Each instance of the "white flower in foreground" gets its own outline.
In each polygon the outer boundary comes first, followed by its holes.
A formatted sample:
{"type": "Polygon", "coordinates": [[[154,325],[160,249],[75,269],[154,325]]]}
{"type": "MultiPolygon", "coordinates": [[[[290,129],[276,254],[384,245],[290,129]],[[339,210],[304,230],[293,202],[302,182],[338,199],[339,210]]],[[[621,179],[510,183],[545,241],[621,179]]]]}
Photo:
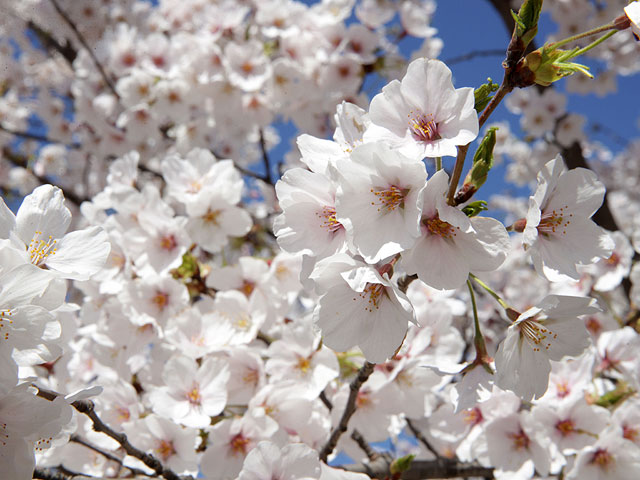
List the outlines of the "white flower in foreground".
{"type": "Polygon", "coordinates": [[[610,479],[623,480],[635,480],[640,477],[640,450],[631,442],[623,438],[619,429],[611,428],[599,436],[598,440],[593,445],[586,447],[578,453],[572,468],[568,472],[565,478],[569,480],[606,480],[610,479]]]}
{"type": "Polygon", "coordinates": [[[226,405],[227,397],[226,383],[229,377],[229,370],[227,364],[222,360],[214,358],[206,358],[199,367],[196,361],[182,355],[175,355],[167,363],[164,368],[162,377],[166,386],[155,389],[150,393],[150,400],[156,413],[188,427],[203,428],[210,425],[211,417],[220,414],[226,405]]]}
{"type": "Polygon", "coordinates": [[[479,128],[477,114],[474,108],[474,92],[472,88],[454,89],[449,68],[441,61],[422,58],[411,62],[403,81],[394,80],[382,89],[382,93],[375,96],[370,104],[370,119],[373,124],[364,135],[365,141],[384,140],[404,154],[417,160],[427,157],[456,156],[458,145],[466,145],[477,137],[479,128]]]}
{"type": "Polygon", "coordinates": [[[310,480],[319,478],[321,471],[317,452],[304,444],[290,444],[281,449],[271,442],[262,441],[249,453],[245,459],[242,469],[237,480],[310,480]]]}
{"type": "MultiPolygon", "coordinates": [[[[0,346],[0,393],[7,393],[18,381],[18,363],[22,365],[34,365],[53,360],[62,352],[55,341],[60,338],[61,327],[59,321],[43,307],[30,304],[43,294],[54,277],[46,272],[30,264],[24,264],[1,272],[0,277],[0,346]]],[[[1,258],[8,252],[12,253],[13,248],[2,249],[1,258]]]]}
{"type": "Polygon", "coordinates": [[[478,217],[469,218],[460,210],[447,204],[445,196],[448,186],[448,176],[444,170],[439,170],[428,182],[423,194],[422,216],[420,220],[421,236],[414,247],[402,254],[402,264],[408,274],[416,273],[422,281],[433,288],[444,289],[455,289],[464,284],[471,272],[488,272],[497,269],[504,261],[510,248],[509,236],[504,226],[498,221],[492,218],[478,217]]]}
{"type": "Polygon", "coordinates": [[[368,263],[374,263],[410,247],[414,244],[420,232],[419,224],[422,200],[427,174],[424,163],[417,162],[389,149],[384,143],[378,142],[360,146],[353,151],[349,160],[336,160],[336,169],[339,173],[340,179],[336,195],[336,218],[345,227],[348,239],[368,263]]]}
{"type": "Polygon", "coordinates": [[[526,401],[541,397],[547,390],[551,367],[550,360],[558,361],[567,356],[578,356],[589,346],[589,335],[582,320],[578,316],[594,313],[600,310],[594,305],[596,300],[589,298],[549,295],[537,305],[524,312],[509,326],[505,340],[501,343],[495,356],[496,374],[496,384],[502,388],[513,391],[526,401]]]}
{"type": "Polygon", "coordinates": [[[345,351],[354,346],[359,346],[368,360],[376,363],[380,363],[391,357],[401,345],[408,328],[408,322],[415,322],[415,315],[408,299],[396,286],[372,267],[359,262],[354,261],[355,266],[341,272],[332,272],[335,276],[334,284],[320,300],[314,312],[314,320],[321,329],[324,343],[336,351],[345,351]]]}
{"type": "Polygon", "coordinates": [[[631,22],[631,26],[632,32],[636,40],[640,41],[640,2],[634,1],[628,5],[624,8],[624,12],[631,22]]]}
{"type": "Polygon", "coordinates": [[[60,396],[52,402],[36,396],[28,384],[22,384],[13,388],[5,395],[0,395],[0,465],[2,469],[2,478],[14,480],[24,480],[31,479],[35,465],[34,447],[40,450],[49,448],[54,437],[59,434],[62,428],[72,420],[72,410],[68,403],[60,396]]]}
{"type": "Polygon", "coordinates": [[[110,245],[106,232],[100,227],[95,226],[65,234],[71,222],[71,213],[64,204],[63,192],[58,188],[48,185],[42,185],[25,197],[15,217],[0,198],[0,238],[9,238],[16,247],[26,252],[25,259],[36,266],[45,267],[63,278],[78,280],[87,280],[103,266],[110,252],[110,245]]]}
{"type": "Polygon", "coordinates": [[[530,199],[523,239],[524,246],[529,252],[537,272],[551,280],[555,280],[564,275],[577,280],[580,276],[576,269],[576,264],[592,264],[598,257],[609,259],[615,244],[605,230],[595,224],[590,218],[602,204],[605,191],[604,185],[598,180],[593,172],[587,169],[579,168],[567,171],[562,159],[559,155],[554,159],[547,163],[538,174],[538,186],[536,192],[530,199]]]}

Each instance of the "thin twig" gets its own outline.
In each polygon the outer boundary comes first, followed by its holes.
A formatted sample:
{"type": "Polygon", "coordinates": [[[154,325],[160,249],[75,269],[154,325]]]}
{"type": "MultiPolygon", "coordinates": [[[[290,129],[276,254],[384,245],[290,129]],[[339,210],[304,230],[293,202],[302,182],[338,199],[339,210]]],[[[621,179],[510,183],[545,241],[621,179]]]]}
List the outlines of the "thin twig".
{"type": "Polygon", "coordinates": [[[274,184],[273,182],[271,170],[271,164],[266,147],[263,131],[261,128],[259,131],[259,142],[262,153],[263,163],[265,167],[266,172],[265,177],[265,181],[272,185],[274,184]]]}
{"type": "Polygon", "coordinates": [[[351,433],[351,437],[358,445],[365,454],[370,461],[378,457],[378,453],[374,451],[368,443],[360,433],[359,431],[355,430],[351,433]]]}
{"type": "Polygon", "coordinates": [[[0,131],[3,131],[9,134],[28,139],[46,143],[61,144],[69,148],[76,149],[80,148],[82,146],[76,143],[68,144],[60,140],[52,139],[45,136],[35,134],[28,132],[18,131],[10,129],[0,125],[0,131]]]}
{"type": "Polygon", "coordinates": [[[431,444],[422,433],[413,424],[410,419],[406,418],[406,422],[413,435],[437,458],[435,459],[440,459],[441,457],[439,453],[431,444]]]}
{"type": "Polygon", "coordinates": [[[40,26],[30,20],[26,22],[27,28],[33,31],[46,50],[50,52],[55,51],[59,53],[67,61],[69,65],[72,65],[77,55],[77,51],[73,47],[67,39],[64,45],[60,44],[50,33],[42,29],[40,26]]]}
{"type": "MultiPolygon", "coordinates": [[[[89,400],[76,400],[70,404],[79,412],[84,414],[89,417],[93,424],[93,430],[104,433],[118,442],[128,455],[137,458],[154,471],[156,475],[164,477],[167,480],[181,480],[184,478],[193,478],[189,476],[181,477],[171,470],[167,468],[156,458],[152,455],[136,448],[129,441],[127,437],[124,433],[118,433],[102,421],[95,411],[95,407],[93,402],[89,400]]],[[[35,386],[38,390],[38,395],[46,399],[51,400],[61,395],[55,392],[35,386]]]]}
{"type": "MultiPolygon", "coordinates": [[[[14,165],[29,170],[29,173],[37,179],[40,184],[51,184],[55,185],[53,181],[44,176],[34,173],[29,167],[27,158],[14,152],[7,147],[4,147],[1,152],[3,158],[7,160],[14,165]]],[[[79,206],[85,201],[88,201],[88,198],[81,197],[73,192],[64,189],[58,185],[57,186],[62,190],[65,198],[66,199],[79,206]]]]}
{"type": "Polygon", "coordinates": [[[341,435],[347,430],[349,420],[356,411],[356,401],[360,387],[364,384],[374,370],[375,364],[366,361],[359,371],[357,375],[350,384],[350,391],[346,406],[342,416],[338,424],[331,433],[330,438],[320,452],[320,460],[325,461],[335,448],[341,435]]]}
{"type": "Polygon", "coordinates": [[[57,0],[50,0],[55,9],[65,22],[72,30],[81,44],[87,51],[97,68],[100,74],[107,86],[119,101],[120,97],[116,91],[114,86],[105,71],[100,62],[95,55],[92,48],[89,46],[84,37],[80,32],[75,24],[59,5],[57,0]]]}

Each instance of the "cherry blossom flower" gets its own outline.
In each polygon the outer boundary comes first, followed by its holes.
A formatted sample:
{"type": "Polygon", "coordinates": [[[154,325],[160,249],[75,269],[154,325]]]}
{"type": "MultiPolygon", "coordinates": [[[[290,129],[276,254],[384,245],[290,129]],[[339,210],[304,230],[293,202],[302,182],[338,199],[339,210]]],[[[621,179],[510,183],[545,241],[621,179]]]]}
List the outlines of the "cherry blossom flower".
{"type": "Polygon", "coordinates": [[[274,480],[311,480],[320,478],[320,462],[318,458],[318,453],[304,444],[290,444],[281,449],[271,442],[262,441],[248,454],[244,461],[242,469],[237,480],[261,480],[267,478],[274,480]]]}
{"type": "Polygon", "coordinates": [[[501,343],[495,356],[496,372],[496,384],[502,388],[511,390],[526,400],[541,397],[547,389],[551,367],[550,360],[558,361],[567,356],[579,356],[589,344],[589,336],[583,322],[578,316],[598,312],[594,299],[587,298],[549,295],[537,305],[524,312],[509,326],[505,340],[501,343]]]}
{"type": "Polygon", "coordinates": [[[624,8],[624,12],[631,22],[631,28],[634,36],[636,40],[640,41],[640,2],[634,1],[628,5],[624,8]]]}
{"type": "Polygon", "coordinates": [[[422,58],[414,61],[410,64],[402,81],[394,80],[383,88],[382,92],[374,97],[370,106],[370,117],[373,124],[365,134],[365,140],[384,140],[405,155],[418,160],[425,157],[456,156],[457,146],[467,144],[476,138],[479,130],[477,114],[474,108],[474,98],[473,89],[469,88],[454,89],[449,68],[442,61],[422,58]]]}
{"type": "Polygon", "coordinates": [[[423,196],[422,212],[420,222],[421,236],[414,246],[402,254],[402,264],[408,274],[416,273],[423,282],[432,287],[440,289],[454,289],[464,284],[471,272],[486,272],[495,270],[503,263],[510,248],[509,238],[506,230],[500,222],[494,219],[482,217],[469,218],[460,210],[447,204],[445,196],[448,186],[448,176],[444,170],[440,170],[428,181],[423,196]]]}
{"type": "Polygon", "coordinates": [[[615,245],[605,230],[595,224],[590,218],[601,205],[604,197],[604,186],[589,169],[578,168],[568,171],[561,157],[557,156],[554,160],[547,163],[538,175],[538,187],[534,195],[530,199],[524,232],[523,242],[531,257],[537,272],[551,280],[557,279],[560,274],[575,279],[580,278],[575,265],[593,263],[597,257],[609,258],[615,245]]]}
{"type": "Polygon", "coordinates": [[[10,238],[15,247],[24,251],[25,260],[42,268],[48,268],[62,278],[78,280],[86,280],[102,268],[109,254],[110,246],[106,232],[100,227],[96,226],[67,233],[71,220],[71,213],[64,204],[63,192],[58,188],[48,185],[42,185],[25,197],[15,217],[0,198],[0,238],[10,238]]]}
{"type": "Polygon", "coordinates": [[[346,228],[347,238],[368,263],[374,263],[412,246],[419,234],[419,223],[422,200],[422,194],[427,176],[426,170],[423,163],[413,161],[390,149],[382,142],[358,146],[351,154],[350,160],[336,160],[336,169],[339,173],[340,179],[336,195],[336,220],[346,228]]]}
{"type": "Polygon", "coordinates": [[[226,385],[229,375],[229,371],[224,361],[213,358],[207,358],[199,367],[193,359],[179,355],[174,355],[166,364],[163,371],[163,379],[166,386],[155,389],[150,393],[150,399],[157,413],[184,425],[196,428],[203,428],[209,425],[212,417],[219,414],[225,407],[227,398],[226,385]]]}
{"type": "Polygon", "coordinates": [[[377,363],[382,362],[393,355],[400,346],[407,330],[409,322],[415,322],[415,315],[407,298],[388,278],[384,277],[373,268],[358,261],[355,266],[338,274],[336,279],[328,282],[334,284],[320,300],[314,312],[314,320],[322,331],[324,344],[337,351],[344,351],[355,346],[359,346],[368,360],[377,363]]]}

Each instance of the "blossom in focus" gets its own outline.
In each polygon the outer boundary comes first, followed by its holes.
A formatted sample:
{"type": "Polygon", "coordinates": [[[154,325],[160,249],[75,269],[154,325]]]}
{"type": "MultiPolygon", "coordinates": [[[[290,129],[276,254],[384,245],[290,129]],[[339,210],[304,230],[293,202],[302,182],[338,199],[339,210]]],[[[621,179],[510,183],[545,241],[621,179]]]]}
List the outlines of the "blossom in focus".
{"type": "Polygon", "coordinates": [[[423,196],[422,215],[420,220],[421,236],[415,246],[402,254],[402,263],[408,274],[417,273],[419,278],[429,286],[439,289],[454,289],[464,284],[471,272],[484,272],[496,270],[504,261],[510,248],[509,238],[506,230],[500,222],[494,219],[482,217],[469,218],[460,210],[447,204],[445,196],[448,186],[448,176],[444,170],[440,170],[428,181],[423,196]]]}
{"type": "Polygon", "coordinates": [[[345,351],[355,346],[359,346],[369,362],[380,363],[391,357],[401,345],[407,331],[409,321],[415,323],[415,314],[408,299],[392,282],[370,266],[354,261],[354,266],[341,272],[334,272],[333,286],[323,295],[314,311],[314,320],[322,331],[324,344],[337,351],[345,351]]]}
{"type": "Polygon", "coordinates": [[[628,5],[624,8],[624,12],[631,22],[631,26],[632,32],[636,40],[640,41],[640,2],[634,1],[628,5]]]}
{"type": "Polygon", "coordinates": [[[419,160],[425,157],[456,156],[458,145],[466,145],[477,137],[479,128],[478,119],[475,109],[474,92],[472,88],[454,89],[450,70],[442,61],[422,58],[414,61],[410,64],[402,81],[394,80],[384,87],[381,92],[372,99],[370,107],[370,116],[372,124],[365,134],[365,141],[384,140],[405,155],[419,160]]]}
{"type": "Polygon", "coordinates": [[[575,279],[581,278],[576,269],[576,264],[591,264],[598,258],[609,258],[614,247],[614,242],[603,228],[596,225],[590,218],[596,212],[603,202],[605,188],[592,171],[582,168],[567,170],[560,155],[547,163],[538,174],[538,186],[534,195],[530,197],[523,242],[531,257],[537,272],[551,280],[556,280],[563,275],[575,279]]]}
{"type": "Polygon", "coordinates": [[[102,268],[110,252],[110,245],[106,232],[100,227],[96,226],[67,233],[71,220],[71,213],[65,205],[62,190],[50,185],[41,185],[29,195],[25,197],[16,215],[9,210],[4,201],[0,200],[0,238],[10,238],[14,246],[26,252],[25,259],[36,266],[48,268],[64,279],[85,280],[102,268]]]}
{"type": "Polygon", "coordinates": [[[320,462],[318,458],[318,453],[304,444],[298,443],[290,444],[281,449],[271,442],[261,441],[245,458],[238,480],[260,480],[268,478],[272,480],[311,480],[320,478],[320,462]]]}
{"type": "Polygon", "coordinates": [[[549,295],[537,305],[522,313],[508,328],[505,340],[501,343],[495,356],[496,374],[496,384],[502,388],[513,391],[526,401],[541,397],[547,390],[551,368],[550,360],[558,361],[567,356],[578,356],[586,349],[590,342],[588,332],[579,316],[594,313],[599,310],[595,305],[595,300],[589,298],[549,295]]]}

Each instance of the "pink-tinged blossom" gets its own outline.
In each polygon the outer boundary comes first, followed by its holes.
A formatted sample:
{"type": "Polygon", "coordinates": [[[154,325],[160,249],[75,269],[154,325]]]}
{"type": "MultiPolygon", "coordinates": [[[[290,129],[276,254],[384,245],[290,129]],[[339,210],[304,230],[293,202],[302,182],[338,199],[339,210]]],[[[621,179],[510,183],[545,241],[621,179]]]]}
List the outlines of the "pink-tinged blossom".
{"type": "Polygon", "coordinates": [[[523,239],[524,246],[530,254],[537,272],[553,281],[563,275],[578,280],[580,276],[576,269],[576,264],[592,264],[598,257],[609,258],[614,247],[613,241],[605,230],[595,224],[590,218],[602,204],[605,188],[592,171],[582,168],[567,170],[561,157],[557,156],[554,160],[548,162],[538,174],[538,187],[535,193],[530,199],[523,239]]]}
{"type": "Polygon", "coordinates": [[[498,221],[492,218],[478,217],[469,218],[460,210],[447,204],[445,196],[448,188],[448,176],[444,170],[440,170],[428,181],[423,194],[422,212],[420,220],[421,236],[413,247],[402,254],[402,263],[408,274],[417,274],[420,279],[429,286],[440,289],[451,289],[458,288],[466,282],[470,272],[476,273],[493,271],[503,263],[510,249],[510,241],[505,227],[498,221]]]}
{"type": "Polygon", "coordinates": [[[359,345],[368,361],[379,363],[391,357],[401,345],[406,334],[409,322],[415,322],[415,314],[407,298],[388,278],[384,277],[373,268],[358,262],[355,267],[338,274],[334,284],[320,300],[314,312],[314,320],[322,331],[324,344],[337,351],[344,351],[359,345]]]}
{"type": "Polygon", "coordinates": [[[411,247],[419,235],[419,224],[422,201],[422,193],[425,186],[427,174],[424,164],[410,159],[390,149],[382,142],[361,145],[353,151],[349,160],[338,160],[335,165],[340,179],[336,195],[336,219],[345,227],[350,244],[370,263],[374,263],[411,247]]]}
{"type": "Polygon", "coordinates": [[[346,234],[344,226],[336,219],[335,197],[336,185],[322,174],[296,168],[288,170],[276,184],[276,192],[282,213],[274,219],[274,233],[277,238],[279,246],[288,253],[307,252],[314,256],[325,257],[345,248],[346,242],[346,234]]]}
{"type": "Polygon", "coordinates": [[[25,197],[15,217],[0,198],[0,238],[10,238],[13,245],[22,251],[25,260],[41,268],[47,268],[62,278],[77,280],[87,280],[102,268],[110,251],[110,245],[107,234],[102,228],[97,226],[66,233],[71,223],[71,213],[64,204],[64,196],[59,188],[48,185],[42,185],[25,197]]]}
{"type": "Polygon", "coordinates": [[[204,428],[210,424],[212,416],[216,416],[224,409],[227,399],[226,383],[229,377],[229,368],[222,359],[206,358],[199,367],[195,360],[179,355],[175,355],[169,359],[164,368],[162,376],[165,386],[151,390],[150,400],[156,413],[183,425],[196,428],[204,428]]]}
{"type": "Polygon", "coordinates": [[[271,442],[261,441],[245,458],[238,480],[262,480],[267,479],[276,480],[314,480],[320,478],[320,463],[317,452],[306,445],[299,443],[287,445],[282,449],[271,442]]]}
{"type": "MultiPolygon", "coordinates": [[[[33,304],[45,291],[54,277],[48,273],[30,264],[23,264],[3,271],[0,275],[0,393],[7,393],[18,382],[18,364],[26,366],[52,361],[62,353],[58,343],[61,331],[61,326],[58,320],[44,308],[33,304]]],[[[2,249],[2,253],[13,252],[13,248],[2,249]]]]}
{"type": "Polygon", "coordinates": [[[457,146],[466,145],[477,137],[479,128],[477,114],[474,108],[475,103],[473,89],[467,88],[454,89],[449,68],[442,61],[422,58],[414,61],[410,64],[402,81],[394,80],[382,89],[382,93],[375,96],[370,104],[370,117],[373,125],[365,132],[365,141],[384,140],[404,154],[417,160],[427,157],[454,156],[457,154],[457,146]]]}
{"type": "Polygon", "coordinates": [[[640,42],[640,2],[634,1],[628,5],[624,8],[624,12],[631,22],[631,26],[632,32],[636,40],[640,42]]]}
{"type": "MultiPolygon", "coordinates": [[[[125,430],[130,440],[139,448],[152,454],[164,465],[178,474],[196,475],[198,471],[198,460],[196,454],[196,449],[198,442],[198,431],[191,428],[185,428],[163,417],[154,414],[150,414],[142,419],[129,424],[125,430]]],[[[132,457],[127,457],[124,464],[147,470],[149,469],[142,462],[132,457]]]]}
{"type": "Polygon", "coordinates": [[[14,480],[31,480],[35,464],[34,449],[41,450],[49,448],[52,444],[53,439],[60,433],[63,427],[71,421],[72,415],[72,410],[68,403],[60,396],[53,401],[46,400],[35,395],[32,387],[27,384],[22,384],[12,388],[5,394],[0,395],[0,462],[3,478],[14,480]]]}
{"type": "Polygon", "coordinates": [[[579,316],[593,313],[599,310],[595,305],[595,300],[588,298],[548,295],[537,305],[524,312],[509,326],[505,340],[501,343],[495,356],[496,374],[496,384],[502,388],[513,391],[526,401],[541,397],[547,390],[551,368],[550,360],[558,361],[567,356],[579,356],[590,344],[588,332],[579,316]]]}
{"type": "Polygon", "coordinates": [[[503,471],[513,472],[522,470],[523,476],[518,478],[530,478],[534,470],[543,477],[549,474],[551,463],[551,455],[550,448],[553,448],[553,444],[549,444],[539,431],[537,425],[529,412],[524,411],[519,413],[514,413],[497,418],[486,425],[485,430],[489,457],[491,464],[503,471]]]}
{"type": "Polygon", "coordinates": [[[623,480],[635,480],[640,477],[640,448],[624,438],[618,428],[611,428],[601,434],[595,443],[586,447],[578,453],[572,468],[568,471],[565,477],[568,480],[606,480],[610,479],[623,480]]]}

